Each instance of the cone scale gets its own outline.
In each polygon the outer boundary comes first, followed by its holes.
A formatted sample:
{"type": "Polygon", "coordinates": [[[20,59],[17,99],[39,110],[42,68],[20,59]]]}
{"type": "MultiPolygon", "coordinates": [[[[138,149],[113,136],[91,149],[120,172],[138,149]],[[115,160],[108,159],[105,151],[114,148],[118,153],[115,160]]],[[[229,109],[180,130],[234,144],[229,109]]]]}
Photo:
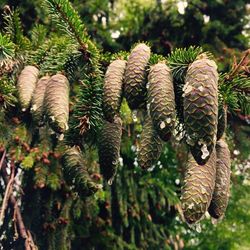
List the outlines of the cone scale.
{"type": "Polygon", "coordinates": [[[38,81],[32,97],[31,106],[31,112],[33,119],[36,124],[42,124],[43,117],[44,111],[43,106],[44,102],[44,98],[46,87],[47,84],[50,78],[49,76],[44,76],[38,81]]]}
{"type": "Polygon", "coordinates": [[[139,147],[138,158],[138,162],[139,166],[143,169],[147,169],[151,167],[158,160],[160,156],[162,151],[163,143],[159,136],[154,128],[152,121],[150,117],[151,116],[146,116],[144,125],[143,126],[143,130],[141,135],[141,139],[139,147]]]}
{"type": "Polygon", "coordinates": [[[44,101],[44,105],[45,113],[51,127],[55,132],[59,133],[63,133],[68,129],[69,107],[69,83],[67,79],[64,75],[60,74],[55,74],[57,75],[52,76],[48,82],[46,87],[44,101]]]}
{"type": "Polygon", "coordinates": [[[114,60],[108,67],[105,75],[104,82],[103,106],[103,110],[105,118],[109,121],[113,123],[114,117],[119,111],[121,104],[122,96],[122,92],[124,76],[125,69],[126,65],[126,61],[124,60],[114,60]]]}
{"type": "Polygon", "coordinates": [[[199,221],[203,217],[209,206],[211,201],[215,185],[216,171],[216,155],[215,151],[213,151],[207,163],[202,166],[197,164],[197,163],[193,157],[190,152],[189,155],[188,160],[185,172],[184,185],[182,189],[182,194],[181,199],[183,212],[187,223],[191,224],[199,221]]]}
{"type": "Polygon", "coordinates": [[[76,147],[71,147],[73,148],[68,148],[65,152],[62,159],[62,168],[65,179],[68,185],[73,186],[76,191],[82,196],[89,196],[93,194],[98,191],[101,187],[101,186],[93,181],[90,177],[86,166],[81,153],[76,147]]]}
{"type": "Polygon", "coordinates": [[[25,66],[25,67],[21,72],[18,78],[17,83],[17,87],[20,105],[23,111],[24,111],[29,108],[31,102],[32,96],[36,86],[38,80],[39,70],[34,66],[25,66]]]}
{"type": "Polygon", "coordinates": [[[151,66],[148,78],[148,96],[149,94],[148,103],[150,113],[154,127],[158,133],[161,139],[165,141],[168,141],[171,135],[174,128],[175,122],[175,97],[174,93],[173,80],[171,72],[168,66],[163,62],[162,62],[155,65],[151,66]]]}
{"type": "Polygon", "coordinates": [[[120,148],[122,132],[122,121],[120,117],[116,116],[113,123],[107,122],[109,121],[104,121],[103,128],[102,128],[100,136],[98,150],[99,148],[99,161],[101,172],[106,180],[107,180],[109,184],[112,184],[113,178],[114,178],[117,171],[120,153],[120,148]]]}
{"type": "Polygon", "coordinates": [[[146,92],[147,73],[146,71],[149,59],[150,59],[150,49],[147,45],[142,43],[137,45],[132,51],[128,59],[127,65],[125,70],[124,87],[124,93],[127,100],[129,106],[132,110],[140,108],[145,108],[145,101],[147,90],[146,92]]]}
{"type": "Polygon", "coordinates": [[[230,165],[231,165],[230,154],[227,143],[222,139],[220,139],[216,144],[216,152],[217,156],[216,165],[216,180],[215,187],[211,203],[208,210],[211,216],[217,219],[223,216],[226,210],[228,204],[230,191],[230,172],[231,174],[230,165]]]}
{"type": "Polygon", "coordinates": [[[218,119],[217,136],[217,141],[221,139],[225,132],[227,125],[227,108],[223,106],[219,107],[218,119]]]}
{"type": "Polygon", "coordinates": [[[218,78],[217,67],[214,61],[205,58],[194,61],[189,67],[187,73],[183,90],[184,102],[184,121],[187,134],[187,142],[194,158],[199,165],[204,165],[208,160],[214,148],[216,140],[218,117],[218,78]]]}

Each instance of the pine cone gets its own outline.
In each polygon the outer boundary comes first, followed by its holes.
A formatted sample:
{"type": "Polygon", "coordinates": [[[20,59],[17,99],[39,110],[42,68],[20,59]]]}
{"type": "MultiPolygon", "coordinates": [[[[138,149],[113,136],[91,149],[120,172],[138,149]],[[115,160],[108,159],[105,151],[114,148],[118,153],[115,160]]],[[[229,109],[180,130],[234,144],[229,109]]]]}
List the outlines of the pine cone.
{"type": "Polygon", "coordinates": [[[145,106],[146,88],[147,77],[146,70],[147,65],[150,58],[150,48],[145,44],[138,44],[131,52],[127,64],[125,71],[124,89],[124,93],[127,100],[129,106],[132,110],[135,109],[140,108],[145,106]]]}
{"type": "Polygon", "coordinates": [[[170,137],[173,129],[174,129],[175,119],[175,100],[173,84],[173,80],[171,72],[168,66],[164,65],[166,64],[162,62],[155,65],[151,66],[148,78],[149,80],[149,87],[148,92],[149,96],[148,103],[153,124],[161,139],[167,142],[170,137]]]}
{"type": "Polygon", "coordinates": [[[207,210],[210,204],[215,185],[216,171],[216,155],[214,150],[211,155],[210,158],[206,164],[202,166],[197,164],[195,160],[190,153],[189,156],[185,173],[184,185],[182,189],[182,195],[181,199],[182,203],[182,207],[186,221],[191,224],[196,222],[200,220],[207,210]]]}
{"type": "Polygon", "coordinates": [[[94,182],[89,175],[89,174],[81,153],[76,147],[71,147],[73,148],[68,148],[65,152],[62,159],[62,168],[65,180],[67,184],[74,187],[75,191],[76,191],[82,196],[89,196],[93,194],[99,190],[102,186],[101,185],[94,182]]]}
{"type": "Polygon", "coordinates": [[[141,135],[141,139],[139,147],[138,160],[139,166],[143,169],[147,169],[151,167],[158,160],[160,156],[162,151],[163,143],[159,136],[155,130],[151,119],[148,115],[145,118],[145,122],[143,128],[142,134],[141,135]]]}
{"type": "Polygon", "coordinates": [[[122,132],[122,121],[120,117],[119,116],[115,116],[113,124],[107,121],[104,121],[104,124],[100,135],[99,146],[99,161],[101,172],[106,180],[111,184],[116,173],[120,154],[120,148],[122,132]]]}
{"type": "Polygon", "coordinates": [[[44,103],[45,113],[51,127],[55,132],[59,133],[63,133],[68,129],[69,107],[69,83],[67,79],[64,75],[60,74],[55,74],[57,75],[52,76],[48,82],[46,87],[44,99],[44,103]]]}
{"type": "Polygon", "coordinates": [[[194,158],[199,165],[204,165],[208,160],[214,148],[216,140],[218,117],[218,91],[217,87],[218,83],[218,78],[217,67],[214,61],[207,59],[201,59],[193,62],[188,69],[183,90],[184,92],[184,121],[187,134],[187,143],[188,143],[192,154],[194,158]]]}
{"type": "Polygon", "coordinates": [[[219,106],[218,118],[217,135],[217,141],[220,140],[225,132],[227,125],[227,111],[226,106],[225,108],[222,104],[221,106],[219,106]]]}
{"type": "Polygon", "coordinates": [[[103,105],[103,109],[105,117],[108,121],[113,122],[114,117],[119,111],[121,103],[122,97],[122,91],[124,74],[126,65],[126,61],[124,60],[114,60],[109,66],[107,70],[105,75],[104,86],[103,105]]]}
{"type": "Polygon", "coordinates": [[[21,72],[17,82],[17,88],[19,97],[20,105],[23,111],[24,111],[29,108],[31,102],[32,96],[36,86],[38,80],[39,70],[34,66],[25,66],[25,67],[21,72]]]}
{"type": "Polygon", "coordinates": [[[41,125],[43,120],[44,111],[43,108],[44,96],[46,88],[46,86],[50,78],[49,76],[44,76],[38,81],[32,97],[31,104],[31,112],[33,119],[35,123],[41,125]]]}
{"type": "Polygon", "coordinates": [[[230,165],[231,165],[230,154],[227,143],[222,139],[216,143],[216,152],[217,156],[216,165],[216,180],[215,187],[211,203],[208,210],[211,216],[217,219],[223,216],[226,210],[228,204],[230,189],[230,172],[231,174],[230,165]]]}

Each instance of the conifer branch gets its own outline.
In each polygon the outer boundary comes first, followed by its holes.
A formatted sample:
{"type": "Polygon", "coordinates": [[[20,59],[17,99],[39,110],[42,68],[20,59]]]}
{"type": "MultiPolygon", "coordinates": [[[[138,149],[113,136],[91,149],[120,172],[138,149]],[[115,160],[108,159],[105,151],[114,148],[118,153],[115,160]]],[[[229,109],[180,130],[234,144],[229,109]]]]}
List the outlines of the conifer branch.
{"type": "Polygon", "coordinates": [[[75,39],[83,50],[86,51],[87,46],[86,44],[87,36],[85,26],[82,22],[78,14],[74,9],[71,4],[68,0],[46,0],[47,8],[52,17],[59,29],[63,32],[65,32],[65,28],[67,33],[70,37],[71,37],[75,39]]]}
{"type": "Polygon", "coordinates": [[[20,18],[20,14],[18,9],[12,11],[10,8],[7,8],[4,14],[5,26],[4,28],[6,33],[12,42],[17,45],[18,49],[24,50],[28,48],[29,46],[29,40],[24,36],[23,32],[22,23],[20,18]]]}
{"type": "Polygon", "coordinates": [[[0,68],[2,68],[7,60],[13,59],[15,56],[15,44],[11,41],[9,37],[0,33],[0,68]]]}

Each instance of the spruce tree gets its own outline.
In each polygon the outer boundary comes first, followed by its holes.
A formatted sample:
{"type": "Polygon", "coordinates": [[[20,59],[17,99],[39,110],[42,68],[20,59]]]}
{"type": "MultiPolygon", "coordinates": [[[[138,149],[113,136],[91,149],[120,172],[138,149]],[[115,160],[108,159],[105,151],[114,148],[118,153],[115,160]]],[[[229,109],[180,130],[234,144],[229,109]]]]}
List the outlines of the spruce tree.
{"type": "MultiPolygon", "coordinates": [[[[202,58],[215,59],[212,54],[198,46],[176,49],[167,55],[154,53],[147,57],[140,56],[145,62],[138,72],[138,61],[132,62],[133,75],[129,73],[130,68],[124,69],[124,82],[119,84],[119,92],[111,116],[114,120],[106,121],[102,100],[108,100],[104,84],[110,79],[104,75],[114,60],[130,61],[131,55],[138,44],[130,44],[131,51],[120,51],[116,53],[105,53],[101,50],[97,40],[93,39],[84,22],[68,0],[44,0],[42,5],[47,17],[52,20],[33,26],[29,35],[24,31],[19,11],[5,6],[0,36],[0,99],[1,105],[0,124],[2,132],[0,136],[1,202],[0,221],[1,243],[4,249],[104,249],[169,249],[175,246],[182,248],[183,240],[179,235],[184,226],[175,224],[175,218],[179,215],[184,220],[180,202],[180,172],[184,171],[190,144],[187,126],[193,126],[192,121],[187,121],[185,114],[185,88],[187,72],[192,75],[190,66],[202,58]],[[176,113],[175,129],[171,128],[171,140],[166,143],[161,140],[160,134],[153,126],[150,116],[154,117],[154,109],[150,109],[150,86],[146,86],[148,79],[153,82],[151,70],[159,63],[164,63],[171,74],[172,83],[170,93],[176,113]],[[141,75],[144,77],[140,107],[130,105],[130,95],[126,94],[126,85],[132,81],[136,84],[141,75]],[[43,77],[50,79],[46,84],[38,123],[33,99],[43,77]],[[26,86],[24,70],[31,66],[37,72],[29,71],[33,83],[26,86]],[[143,134],[150,134],[154,140],[143,140],[143,134]],[[138,167],[146,159],[147,171],[138,167]],[[150,119],[150,130],[145,132],[147,120],[150,119]],[[149,152],[152,141],[157,141],[157,145],[149,152]],[[98,145],[99,149],[103,149],[98,159],[98,145]],[[114,122],[119,119],[119,126],[114,122]]],[[[220,72],[218,80],[213,84],[218,84],[218,113],[221,107],[225,107],[231,117],[245,118],[250,114],[249,91],[249,50],[242,54],[242,60],[236,61],[227,72],[220,72]]],[[[208,120],[210,114],[205,109],[204,114],[208,120]]],[[[197,104],[196,99],[190,98],[189,102],[197,104]]],[[[194,160],[195,167],[203,167],[194,160]]],[[[201,94],[198,99],[202,101],[205,95],[201,94]]],[[[216,144],[216,131],[213,131],[214,139],[216,144]]],[[[194,186],[196,180],[189,180],[194,186]]],[[[207,196],[212,197],[211,189],[207,196]]],[[[164,124],[160,122],[160,130],[164,124]]],[[[199,134],[201,140],[203,134],[199,134]]]]}

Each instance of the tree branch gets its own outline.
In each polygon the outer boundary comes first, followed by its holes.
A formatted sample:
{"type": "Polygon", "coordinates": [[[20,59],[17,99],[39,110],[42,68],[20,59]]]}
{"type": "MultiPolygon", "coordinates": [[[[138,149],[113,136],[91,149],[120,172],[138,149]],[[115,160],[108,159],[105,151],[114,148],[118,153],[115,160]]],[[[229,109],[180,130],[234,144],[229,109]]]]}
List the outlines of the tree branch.
{"type": "MultiPolygon", "coordinates": [[[[21,212],[16,199],[14,195],[11,193],[10,192],[9,201],[12,206],[14,210],[14,223],[18,224],[17,225],[18,230],[21,237],[25,242],[25,250],[36,250],[38,249],[36,245],[34,243],[31,233],[26,228],[22,218],[21,212]]],[[[1,173],[3,177],[4,182],[8,185],[10,183],[11,183],[12,176],[14,176],[14,169],[12,170],[11,177],[9,177],[6,170],[7,165],[7,161],[5,158],[3,161],[3,166],[1,170],[1,173]]]]}
{"type": "Polygon", "coordinates": [[[2,157],[0,163],[0,169],[1,171],[2,165],[3,165],[6,154],[6,150],[5,149],[2,155],[2,157]]]}
{"type": "Polygon", "coordinates": [[[0,218],[0,226],[4,225],[3,224],[5,212],[6,208],[7,208],[9,199],[11,194],[12,194],[13,186],[14,179],[15,175],[14,165],[12,163],[11,166],[11,172],[9,180],[5,183],[7,184],[4,197],[3,202],[1,207],[0,218]]]}

